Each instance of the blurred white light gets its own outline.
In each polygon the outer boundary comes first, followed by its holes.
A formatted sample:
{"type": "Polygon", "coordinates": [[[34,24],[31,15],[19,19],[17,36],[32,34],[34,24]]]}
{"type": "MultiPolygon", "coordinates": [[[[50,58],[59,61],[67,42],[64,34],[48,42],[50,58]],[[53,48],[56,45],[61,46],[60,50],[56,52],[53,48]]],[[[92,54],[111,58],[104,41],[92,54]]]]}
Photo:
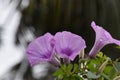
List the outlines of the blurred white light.
{"type": "Polygon", "coordinates": [[[29,0],[22,0],[21,7],[22,9],[26,8],[29,4],[29,0]]]}
{"type": "Polygon", "coordinates": [[[46,75],[48,72],[48,68],[47,68],[49,64],[45,63],[46,64],[39,64],[34,66],[32,71],[33,73],[33,77],[37,79],[39,79],[41,77],[47,76],[46,75]]]}

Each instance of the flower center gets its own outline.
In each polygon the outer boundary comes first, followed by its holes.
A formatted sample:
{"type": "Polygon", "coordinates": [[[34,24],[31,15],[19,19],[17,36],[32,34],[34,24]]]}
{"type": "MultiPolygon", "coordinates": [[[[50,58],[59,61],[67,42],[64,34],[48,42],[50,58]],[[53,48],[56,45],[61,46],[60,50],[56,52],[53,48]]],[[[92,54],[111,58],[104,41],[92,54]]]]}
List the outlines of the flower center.
{"type": "Polygon", "coordinates": [[[70,56],[72,54],[72,50],[68,48],[66,48],[62,50],[62,53],[67,54],[65,55],[70,56]]]}

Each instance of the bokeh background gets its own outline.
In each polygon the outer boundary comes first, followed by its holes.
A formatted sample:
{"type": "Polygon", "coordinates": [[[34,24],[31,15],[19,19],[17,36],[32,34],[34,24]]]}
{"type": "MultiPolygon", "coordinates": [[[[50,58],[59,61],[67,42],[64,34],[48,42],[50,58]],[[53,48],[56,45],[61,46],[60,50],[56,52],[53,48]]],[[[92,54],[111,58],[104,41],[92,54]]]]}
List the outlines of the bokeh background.
{"type": "MultiPolygon", "coordinates": [[[[61,31],[70,31],[83,37],[86,41],[87,47],[85,53],[88,54],[94,43],[95,38],[95,34],[93,30],[91,29],[90,25],[92,21],[94,21],[99,25],[103,27],[108,31],[110,32],[113,37],[120,40],[120,0],[0,0],[0,80],[53,80],[52,74],[55,70],[54,67],[47,63],[45,64],[39,64],[33,67],[30,67],[30,64],[29,64],[25,53],[27,45],[34,39],[42,35],[47,32],[49,32],[54,35],[56,32],[61,31]]],[[[102,50],[105,54],[113,59],[113,60],[119,57],[120,57],[120,50],[116,49],[116,45],[106,45],[102,50]]]]}

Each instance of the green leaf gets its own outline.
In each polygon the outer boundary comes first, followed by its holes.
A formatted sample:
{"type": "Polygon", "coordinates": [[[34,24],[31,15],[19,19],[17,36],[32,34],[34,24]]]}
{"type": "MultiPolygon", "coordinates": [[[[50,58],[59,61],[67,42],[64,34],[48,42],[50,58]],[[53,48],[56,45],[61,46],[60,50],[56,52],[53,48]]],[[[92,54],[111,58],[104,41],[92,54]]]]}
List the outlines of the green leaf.
{"type": "Polygon", "coordinates": [[[60,76],[58,75],[63,74],[63,71],[61,69],[57,70],[53,75],[54,76],[60,76]]]}
{"type": "Polygon", "coordinates": [[[114,69],[116,68],[112,68],[109,73],[108,76],[111,78],[109,79],[113,79],[117,74],[116,70],[114,69]]]}
{"type": "Polygon", "coordinates": [[[102,52],[98,52],[97,56],[99,57],[103,57],[103,53],[102,52]]]}
{"type": "Polygon", "coordinates": [[[104,70],[105,75],[106,74],[109,74],[110,72],[113,67],[114,66],[109,66],[111,65],[107,66],[106,66],[104,70]]]}
{"type": "Polygon", "coordinates": [[[88,72],[86,75],[88,78],[92,79],[96,79],[100,77],[100,75],[96,75],[96,74],[89,71],[88,72]]]}
{"type": "Polygon", "coordinates": [[[103,76],[105,79],[110,80],[111,80],[108,75],[107,75],[103,73],[100,75],[103,76]]]}
{"type": "Polygon", "coordinates": [[[97,70],[98,64],[95,60],[90,60],[87,64],[88,69],[93,72],[96,72],[98,69],[97,70]]]}
{"type": "Polygon", "coordinates": [[[112,65],[114,65],[114,67],[119,74],[120,74],[120,62],[116,62],[112,65]]]}
{"type": "Polygon", "coordinates": [[[62,70],[66,70],[67,67],[66,64],[62,64],[61,67],[62,70]]]}
{"type": "Polygon", "coordinates": [[[104,62],[104,59],[105,61],[108,57],[101,52],[98,52],[97,56],[97,60],[101,61],[99,62],[104,62]]]}
{"type": "Polygon", "coordinates": [[[71,64],[69,64],[67,68],[71,73],[72,68],[73,70],[73,65],[71,64]]]}
{"type": "Polygon", "coordinates": [[[69,80],[84,80],[82,78],[76,75],[77,76],[73,75],[75,76],[71,76],[69,80]]]}
{"type": "Polygon", "coordinates": [[[77,71],[78,69],[78,65],[76,64],[74,64],[73,72],[77,71]]]}
{"type": "Polygon", "coordinates": [[[76,78],[74,79],[77,80],[81,80],[82,78],[82,80],[84,79],[77,74],[72,74],[72,77],[76,78]]]}
{"type": "Polygon", "coordinates": [[[108,57],[104,63],[101,63],[103,64],[99,67],[98,72],[100,74],[104,71],[104,67],[105,68],[107,64],[110,59],[108,57]]]}

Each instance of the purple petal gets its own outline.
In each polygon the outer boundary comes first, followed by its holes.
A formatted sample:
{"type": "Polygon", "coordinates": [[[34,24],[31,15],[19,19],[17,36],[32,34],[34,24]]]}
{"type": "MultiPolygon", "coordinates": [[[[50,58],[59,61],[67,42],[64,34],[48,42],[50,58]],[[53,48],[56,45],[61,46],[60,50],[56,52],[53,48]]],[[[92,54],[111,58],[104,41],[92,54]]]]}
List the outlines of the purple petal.
{"type": "Polygon", "coordinates": [[[56,33],[54,38],[55,40],[55,49],[58,55],[59,55],[63,58],[69,58],[70,60],[74,60],[74,58],[78,55],[80,51],[86,47],[85,41],[79,36],[70,32],[64,31],[62,32],[60,32],[56,33]]]}
{"type": "Polygon", "coordinates": [[[96,56],[96,55],[105,45],[109,44],[113,44],[120,45],[120,41],[113,38],[112,37],[109,32],[106,31],[106,30],[99,26],[95,24],[94,20],[91,24],[91,26],[95,32],[96,33],[96,37],[94,45],[92,49],[89,54],[90,57],[93,58],[96,56]]]}
{"type": "Polygon", "coordinates": [[[52,57],[53,51],[53,45],[51,45],[51,40],[52,42],[53,37],[50,33],[46,33],[46,34],[40,37],[39,37],[33,41],[28,45],[27,51],[27,55],[28,59],[32,66],[33,65],[34,65],[40,62],[50,61],[52,57]]]}

